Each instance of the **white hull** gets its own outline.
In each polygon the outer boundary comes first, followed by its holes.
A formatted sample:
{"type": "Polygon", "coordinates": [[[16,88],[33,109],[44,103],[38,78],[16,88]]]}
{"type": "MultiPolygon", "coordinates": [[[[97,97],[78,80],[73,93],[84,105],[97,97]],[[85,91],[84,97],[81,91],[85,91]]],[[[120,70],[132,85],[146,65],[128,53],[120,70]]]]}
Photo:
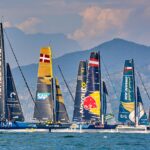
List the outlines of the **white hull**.
{"type": "Polygon", "coordinates": [[[33,128],[29,129],[0,129],[0,133],[25,133],[38,132],[49,132],[49,129],[36,129],[33,128]]]}
{"type": "Polygon", "coordinates": [[[55,133],[59,132],[57,133],[150,133],[150,130],[147,130],[146,126],[131,127],[129,126],[119,126],[115,129],[74,129],[70,128],[66,129],[52,129],[51,132],[55,133]]]}

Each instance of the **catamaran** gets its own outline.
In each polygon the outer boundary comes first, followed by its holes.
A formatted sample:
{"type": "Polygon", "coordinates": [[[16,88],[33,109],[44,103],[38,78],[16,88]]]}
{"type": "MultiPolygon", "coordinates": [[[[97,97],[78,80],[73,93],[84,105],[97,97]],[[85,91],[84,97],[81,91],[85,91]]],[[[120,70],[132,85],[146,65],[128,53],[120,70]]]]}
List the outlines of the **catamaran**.
{"type": "Polygon", "coordinates": [[[59,82],[57,78],[54,78],[53,72],[52,59],[52,52],[50,47],[43,47],[42,49],[41,47],[40,55],[38,73],[38,77],[36,94],[34,112],[34,117],[33,115],[34,120],[36,120],[38,128],[42,127],[45,128],[52,129],[61,128],[65,128],[70,126],[68,114],[65,106],[64,101],[60,87],[59,82]],[[55,83],[55,87],[54,85],[55,83]]]}
{"type": "Polygon", "coordinates": [[[36,128],[35,124],[26,122],[25,121],[22,109],[17,92],[15,85],[15,83],[12,75],[10,65],[7,63],[6,65],[5,54],[4,43],[3,26],[1,22],[0,25],[0,132],[24,132],[28,130],[29,133],[31,128],[33,132],[33,128],[36,129],[36,128]]]}
{"type": "Polygon", "coordinates": [[[126,60],[125,62],[123,74],[122,89],[120,98],[120,102],[119,111],[118,120],[121,124],[117,126],[117,130],[120,131],[143,131],[147,130],[148,120],[143,104],[140,92],[139,87],[136,88],[135,83],[135,76],[134,63],[133,59],[131,60],[126,60]]]}
{"type": "Polygon", "coordinates": [[[107,124],[106,118],[107,114],[107,103],[106,99],[108,94],[105,82],[101,82],[101,75],[100,56],[100,52],[92,52],[90,56],[90,58],[89,62],[85,61],[81,61],[79,65],[78,75],[77,80],[76,94],[74,107],[74,111],[73,120],[76,125],[77,123],[77,128],[88,129],[115,129],[116,125],[113,125],[107,124]]]}

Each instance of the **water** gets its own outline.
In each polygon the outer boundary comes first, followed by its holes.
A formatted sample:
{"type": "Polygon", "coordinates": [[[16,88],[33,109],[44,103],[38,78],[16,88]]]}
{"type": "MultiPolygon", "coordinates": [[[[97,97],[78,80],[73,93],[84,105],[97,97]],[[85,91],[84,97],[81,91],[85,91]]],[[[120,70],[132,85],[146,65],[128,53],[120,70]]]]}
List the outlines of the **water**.
{"type": "Polygon", "coordinates": [[[122,134],[116,133],[114,134],[100,133],[52,133],[1,133],[0,136],[0,150],[149,150],[150,148],[150,134],[122,134]]]}

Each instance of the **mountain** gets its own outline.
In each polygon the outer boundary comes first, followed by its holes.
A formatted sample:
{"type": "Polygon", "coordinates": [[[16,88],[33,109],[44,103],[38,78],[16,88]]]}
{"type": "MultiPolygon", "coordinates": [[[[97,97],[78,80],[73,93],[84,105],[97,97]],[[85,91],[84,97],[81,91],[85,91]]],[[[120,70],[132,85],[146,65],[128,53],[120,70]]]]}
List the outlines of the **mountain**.
{"type": "MultiPolygon", "coordinates": [[[[51,45],[54,51],[53,52],[53,56],[56,57],[62,56],[63,54],[75,51],[76,49],[80,50],[80,47],[77,42],[73,40],[68,38],[66,35],[58,33],[59,34],[46,34],[42,33],[30,34],[26,34],[22,31],[16,28],[7,28],[6,31],[12,46],[13,47],[18,59],[20,63],[21,64],[25,65],[38,62],[39,52],[39,48],[42,46],[46,46],[51,45]]],[[[12,58],[12,54],[11,52],[7,41],[5,37],[6,53],[8,54],[6,55],[11,62],[11,64],[17,64],[13,62],[15,61],[12,58]]]]}
{"type": "MultiPolygon", "coordinates": [[[[98,46],[88,50],[78,51],[71,53],[66,54],[53,60],[54,68],[55,75],[61,80],[61,84],[67,105],[67,109],[69,112],[69,114],[71,114],[73,110],[73,103],[67,89],[66,88],[59,73],[57,65],[60,65],[62,69],[66,79],[74,95],[75,92],[77,72],[79,61],[88,59],[91,51],[96,51],[100,50],[102,58],[101,64],[102,68],[102,78],[106,81],[109,93],[109,100],[113,105],[113,109],[116,115],[118,112],[118,102],[120,95],[121,86],[122,78],[122,72],[124,64],[124,60],[133,58],[135,61],[135,67],[141,74],[144,83],[148,90],[150,87],[150,47],[146,46],[120,39],[113,39],[113,40],[103,43],[98,46]]],[[[22,69],[32,91],[35,96],[36,83],[37,77],[37,64],[32,64],[30,65],[22,66],[22,69]]],[[[22,79],[20,75],[19,76],[18,68],[14,68],[13,72],[15,79],[20,95],[20,96],[25,95],[21,98],[23,98],[22,102],[26,101],[27,102],[28,101],[29,105],[29,107],[31,107],[31,101],[30,99],[26,97],[30,95],[25,92],[27,92],[25,86],[22,79]],[[29,100],[25,100],[26,98],[29,100]]],[[[144,102],[149,103],[148,100],[147,96],[144,91],[139,77],[137,75],[137,82],[141,88],[142,92],[141,91],[143,98],[144,96],[144,102]]],[[[146,105],[147,110],[149,105],[146,105]]],[[[26,111],[29,109],[25,107],[26,111]]],[[[32,107],[29,112],[33,109],[32,107]]],[[[39,54],[39,49],[38,52],[39,54]]]]}

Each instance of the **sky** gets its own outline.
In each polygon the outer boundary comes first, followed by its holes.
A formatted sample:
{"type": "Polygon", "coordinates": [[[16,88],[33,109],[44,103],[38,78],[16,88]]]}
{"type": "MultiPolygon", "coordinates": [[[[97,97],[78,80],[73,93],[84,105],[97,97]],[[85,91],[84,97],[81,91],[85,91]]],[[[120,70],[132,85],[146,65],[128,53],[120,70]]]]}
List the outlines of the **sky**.
{"type": "Polygon", "coordinates": [[[0,0],[0,16],[4,16],[3,20],[5,27],[15,27],[19,29],[28,34],[39,33],[61,33],[65,34],[69,38],[74,40],[78,42],[82,49],[88,49],[98,45],[103,42],[110,40],[114,38],[121,38],[139,43],[146,45],[150,45],[150,7],[150,0],[0,0]]]}

